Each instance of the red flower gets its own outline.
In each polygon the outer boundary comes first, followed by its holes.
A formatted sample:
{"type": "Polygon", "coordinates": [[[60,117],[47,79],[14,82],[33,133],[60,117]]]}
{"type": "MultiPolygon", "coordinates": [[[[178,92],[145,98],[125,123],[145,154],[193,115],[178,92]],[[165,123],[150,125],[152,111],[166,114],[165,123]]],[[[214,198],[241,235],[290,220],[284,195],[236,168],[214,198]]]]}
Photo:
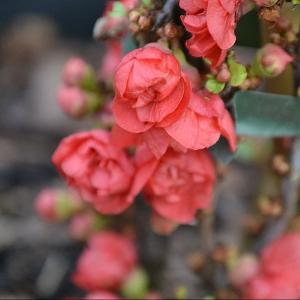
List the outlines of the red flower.
{"type": "Polygon", "coordinates": [[[187,31],[191,33],[192,37],[187,42],[187,47],[192,55],[198,57],[204,57],[208,59],[212,62],[214,68],[223,62],[225,58],[228,49],[234,45],[236,38],[234,32],[236,25],[236,16],[240,1],[238,0],[201,0],[197,1],[191,0],[180,0],[180,7],[186,11],[186,16],[182,16],[182,21],[187,31]]]}
{"type": "Polygon", "coordinates": [[[125,280],[130,272],[135,268],[137,261],[137,257],[136,250],[132,241],[128,237],[112,232],[106,231],[93,236],[89,241],[88,246],[81,255],[78,262],[76,271],[73,275],[73,280],[75,284],[84,289],[90,291],[95,291],[103,289],[118,289],[125,280]]]}
{"type": "Polygon", "coordinates": [[[90,202],[101,212],[105,214],[116,214],[121,212],[131,205],[135,197],[141,189],[143,185],[143,178],[135,168],[133,163],[126,154],[119,149],[112,145],[110,134],[101,130],[92,130],[92,131],[77,133],[63,139],[53,156],[53,161],[60,172],[67,180],[70,186],[76,188],[84,199],[90,202]]]}
{"type": "Polygon", "coordinates": [[[280,238],[269,245],[263,250],[260,263],[260,267],[257,275],[244,285],[244,295],[246,299],[300,299],[300,233],[289,233],[280,238]]]}
{"type": "MultiPolygon", "coordinates": [[[[162,158],[153,165],[153,173],[149,178],[144,190],[147,199],[150,204],[157,213],[166,219],[181,223],[187,223],[193,220],[195,214],[198,209],[207,209],[210,205],[212,198],[213,187],[215,180],[215,172],[214,165],[208,152],[204,151],[189,151],[185,153],[177,152],[170,149],[162,158]]],[[[149,169],[149,162],[151,158],[144,149],[140,149],[137,155],[137,160],[139,164],[146,165],[149,169]]]]}
{"type": "Polygon", "coordinates": [[[229,114],[226,110],[220,97],[202,93],[191,95],[191,88],[188,78],[182,72],[179,64],[173,55],[152,45],[144,48],[135,50],[125,57],[118,68],[115,81],[116,95],[113,104],[113,110],[117,125],[114,129],[113,136],[119,145],[127,146],[140,140],[146,143],[149,148],[157,158],[161,157],[166,151],[169,146],[183,150],[188,149],[197,150],[209,147],[216,143],[222,133],[228,139],[233,150],[236,146],[235,136],[233,123],[229,114]]]}

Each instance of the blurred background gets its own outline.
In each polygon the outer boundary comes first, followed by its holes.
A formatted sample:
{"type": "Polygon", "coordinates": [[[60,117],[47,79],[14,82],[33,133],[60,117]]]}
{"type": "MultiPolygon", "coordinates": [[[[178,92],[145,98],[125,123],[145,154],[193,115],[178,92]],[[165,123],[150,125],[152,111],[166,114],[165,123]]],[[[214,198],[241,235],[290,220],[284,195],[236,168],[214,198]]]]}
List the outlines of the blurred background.
{"type": "Polygon", "coordinates": [[[2,0],[0,12],[0,212],[0,298],[60,298],[64,296],[80,295],[70,283],[69,277],[80,248],[72,242],[63,226],[55,225],[50,226],[39,219],[34,212],[33,201],[38,192],[45,186],[61,184],[57,173],[51,163],[50,158],[59,140],[64,136],[80,127],[84,129],[85,123],[71,121],[61,112],[56,104],[56,92],[59,85],[62,68],[67,58],[74,55],[82,56],[95,66],[99,65],[104,46],[92,40],[92,32],[95,21],[102,13],[106,1],[102,0],[16,0],[12,1],[2,0]]]}

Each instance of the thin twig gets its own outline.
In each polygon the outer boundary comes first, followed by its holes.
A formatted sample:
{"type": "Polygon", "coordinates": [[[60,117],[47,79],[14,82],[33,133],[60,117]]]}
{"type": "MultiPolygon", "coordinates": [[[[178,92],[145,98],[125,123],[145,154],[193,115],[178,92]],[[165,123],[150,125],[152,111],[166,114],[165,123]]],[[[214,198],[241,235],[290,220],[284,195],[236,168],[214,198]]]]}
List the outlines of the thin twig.
{"type": "Polygon", "coordinates": [[[264,246],[282,234],[286,229],[288,225],[291,218],[292,218],[296,211],[298,196],[300,177],[300,138],[296,138],[293,144],[291,152],[291,159],[290,163],[292,168],[290,175],[286,177],[282,180],[282,194],[283,198],[284,210],[280,217],[271,219],[268,224],[265,230],[255,246],[254,252],[260,252],[264,246]]]}
{"type": "Polygon", "coordinates": [[[160,27],[163,23],[168,21],[171,20],[175,6],[178,4],[178,0],[166,0],[166,1],[161,11],[157,16],[156,21],[154,27],[156,29],[160,27]]]}

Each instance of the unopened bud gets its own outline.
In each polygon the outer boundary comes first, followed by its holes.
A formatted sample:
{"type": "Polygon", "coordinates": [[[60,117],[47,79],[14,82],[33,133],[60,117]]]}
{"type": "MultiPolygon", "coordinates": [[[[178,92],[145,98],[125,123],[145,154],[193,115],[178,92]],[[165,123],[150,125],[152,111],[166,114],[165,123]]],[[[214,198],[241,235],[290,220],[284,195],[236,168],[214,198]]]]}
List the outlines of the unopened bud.
{"type": "Polygon", "coordinates": [[[93,212],[86,211],[81,213],[74,216],[71,221],[69,225],[69,232],[72,238],[79,241],[84,241],[88,239],[91,235],[104,228],[108,223],[108,221],[106,217],[97,214],[93,212]]]}
{"type": "Polygon", "coordinates": [[[140,19],[139,17],[138,23],[140,30],[144,31],[149,29],[151,25],[152,21],[150,17],[148,16],[140,16],[140,19]]]}
{"type": "Polygon", "coordinates": [[[139,20],[140,14],[137,10],[134,10],[130,12],[129,15],[129,21],[132,22],[137,22],[139,20]]]}
{"type": "Polygon", "coordinates": [[[274,77],[280,75],[284,71],[288,64],[292,62],[293,58],[279,46],[272,44],[267,44],[261,49],[257,52],[253,67],[253,71],[257,76],[266,77],[274,77]]]}
{"type": "Polygon", "coordinates": [[[280,154],[274,156],[272,162],[272,166],[275,172],[276,172],[280,175],[284,175],[288,174],[290,170],[290,166],[285,157],[285,156],[284,156],[280,154]]]}
{"type": "Polygon", "coordinates": [[[86,92],[76,87],[72,87],[62,86],[58,92],[58,101],[60,106],[65,113],[71,117],[76,118],[80,118],[98,110],[101,104],[101,100],[98,94],[86,92]]]}
{"type": "Polygon", "coordinates": [[[164,27],[164,33],[165,37],[169,38],[167,39],[172,39],[176,38],[180,35],[180,31],[176,25],[172,23],[167,23],[164,27]]]}
{"type": "Polygon", "coordinates": [[[269,7],[264,7],[260,10],[259,14],[262,19],[268,22],[277,22],[280,17],[280,11],[278,7],[273,7],[267,8],[269,7]]]}
{"type": "Polygon", "coordinates": [[[83,205],[82,202],[75,193],[74,193],[60,189],[52,188],[46,188],[37,195],[35,202],[35,208],[40,217],[44,219],[49,222],[62,221],[67,219],[82,209],[83,205]]]}
{"type": "Polygon", "coordinates": [[[288,30],[291,29],[292,29],[292,24],[287,18],[281,17],[277,20],[276,25],[276,27],[278,30],[283,32],[288,30]]]}
{"type": "Polygon", "coordinates": [[[237,264],[230,273],[229,276],[232,284],[237,287],[240,287],[245,284],[253,277],[257,274],[259,267],[256,257],[253,255],[247,254],[249,255],[245,255],[240,258],[238,263],[237,264]]]}
{"type": "Polygon", "coordinates": [[[216,78],[219,82],[226,83],[230,80],[231,76],[230,72],[229,72],[228,68],[225,68],[221,69],[219,73],[218,73],[216,78]]]}
{"type": "Polygon", "coordinates": [[[90,68],[88,64],[83,60],[80,58],[74,57],[70,59],[69,59],[65,65],[63,73],[63,80],[66,85],[73,86],[80,86],[82,81],[84,80],[84,78],[90,70],[90,68]]]}

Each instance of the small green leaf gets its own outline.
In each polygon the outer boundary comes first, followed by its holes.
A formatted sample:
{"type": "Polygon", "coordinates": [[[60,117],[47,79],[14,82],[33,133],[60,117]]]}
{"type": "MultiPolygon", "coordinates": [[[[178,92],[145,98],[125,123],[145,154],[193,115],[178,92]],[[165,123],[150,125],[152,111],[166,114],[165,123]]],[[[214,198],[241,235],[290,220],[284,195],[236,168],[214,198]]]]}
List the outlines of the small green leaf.
{"type": "Polygon", "coordinates": [[[237,62],[235,60],[233,57],[234,56],[230,56],[228,60],[228,63],[231,76],[230,83],[233,86],[239,86],[244,82],[247,77],[247,71],[245,66],[244,65],[237,62]]]}
{"type": "Polygon", "coordinates": [[[152,4],[152,0],[142,0],[143,5],[146,7],[150,7],[152,4]]]}
{"type": "Polygon", "coordinates": [[[126,11],[124,6],[121,2],[117,1],[115,1],[114,3],[113,1],[113,6],[112,10],[109,15],[112,17],[118,18],[116,17],[122,17],[126,16],[126,11]]]}
{"type": "Polygon", "coordinates": [[[244,135],[262,137],[298,136],[300,136],[300,98],[286,95],[281,95],[258,92],[237,92],[233,99],[237,133],[240,135],[244,135]]]}
{"type": "Polygon", "coordinates": [[[207,80],[205,86],[207,90],[215,94],[218,94],[223,91],[224,87],[225,87],[225,83],[220,82],[214,78],[212,77],[207,80]]]}

